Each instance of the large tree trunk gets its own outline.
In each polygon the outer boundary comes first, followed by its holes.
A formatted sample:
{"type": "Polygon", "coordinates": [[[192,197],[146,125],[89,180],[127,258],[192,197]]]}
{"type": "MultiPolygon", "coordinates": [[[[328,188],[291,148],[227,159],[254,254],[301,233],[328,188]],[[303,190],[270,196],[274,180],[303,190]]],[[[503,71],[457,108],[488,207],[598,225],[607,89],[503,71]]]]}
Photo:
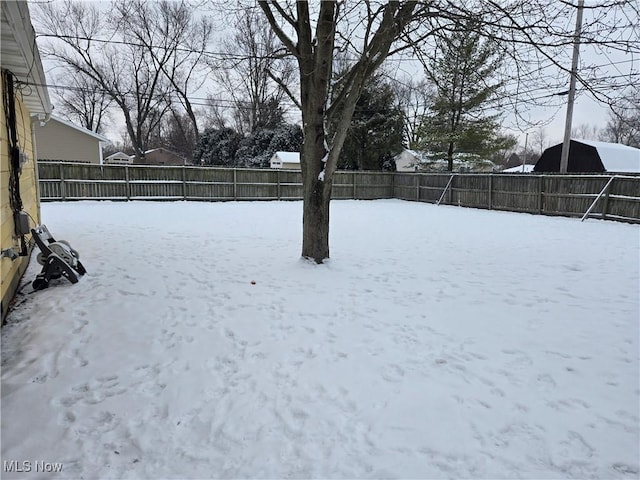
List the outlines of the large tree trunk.
{"type": "Polygon", "coordinates": [[[303,179],[303,235],[302,256],[320,263],[329,258],[329,204],[331,195],[332,179],[332,171],[327,171],[327,161],[328,157],[326,133],[324,125],[325,117],[324,106],[325,100],[324,95],[313,87],[313,82],[302,82],[301,94],[307,98],[307,108],[303,109],[303,126],[304,140],[302,150],[301,164],[303,179]]]}
{"type": "Polygon", "coordinates": [[[325,123],[327,114],[326,107],[332,68],[336,5],[332,2],[323,2],[320,9],[316,31],[317,46],[313,46],[308,7],[301,2],[296,5],[301,25],[298,46],[300,52],[298,59],[301,81],[302,116],[304,138],[302,150],[301,166],[303,179],[303,237],[302,256],[319,264],[329,258],[329,206],[331,191],[333,168],[327,166],[330,147],[326,137],[325,123]]]}
{"type": "Polygon", "coordinates": [[[327,183],[316,180],[314,188],[304,191],[303,223],[303,234],[302,257],[321,263],[329,257],[329,218],[330,188],[327,188],[327,183]]]}
{"type": "Polygon", "coordinates": [[[450,142],[448,146],[447,155],[447,167],[448,171],[452,172],[453,170],[453,160],[454,146],[454,142],[450,142]]]}

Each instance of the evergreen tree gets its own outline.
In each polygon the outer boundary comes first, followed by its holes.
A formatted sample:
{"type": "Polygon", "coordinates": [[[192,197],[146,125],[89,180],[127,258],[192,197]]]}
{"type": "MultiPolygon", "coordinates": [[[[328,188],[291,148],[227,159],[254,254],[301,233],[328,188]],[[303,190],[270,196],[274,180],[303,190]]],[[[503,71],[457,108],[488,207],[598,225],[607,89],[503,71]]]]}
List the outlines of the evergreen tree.
{"type": "Polygon", "coordinates": [[[394,89],[379,76],[375,76],[366,84],[360,97],[357,102],[344,145],[338,160],[338,169],[349,170],[394,170],[392,158],[402,150],[404,124],[402,111],[398,108],[394,89]]]}
{"type": "Polygon", "coordinates": [[[277,98],[271,97],[263,102],[260,102],[257,106],[257,119],[254,126],[254,130],[262,128],[263,129],[271,129],[276,130],[284,124],[284,112],[281,104],[281,100],[277,98]]]}
{"type": "Polygon", "coordinates": [[[459,26],[449,35],[438,40],[435,54],[425,66],[427,76],[435,86],[436,93],[428,115],[421,128],[421,133],[424,139],[424,149],[447,159],[448,170],[453,170],[454,153],[461,152],[483,156],[490,156],[496,151],[504,148],[503,142],[499,142],[499,132],[498,115],[485,115],[486,103],[494,97],[501,83],[490,83],[502,61],[498,45],[494,42],[482,39],[479,34],[474,32],[475,25],[472,20],[459,26]]]}
{"type": "Polygon", "coordinates": [[[276,151],[290,151],[299,152],[303,141],[302,130],[299,125],[282,123],[274,129],[268,128],[260,128],[243,138],[241,134],[228,127],[207,129],[200,136],[194,148],[193,159],[196,164],[238,167],[264,168],[269,166],[269,161],[276,151]]]}
{"type": "Polygon", "coordinates": [[[230,128],[223,128],[219,129],[206,129],[200,136],[195,146],[193,156],[194,162],[206,165],[229,166],[235,166],[236,158],[236,153],[239,147],[242,136],[230,128]]]}
{"type": "Polygon", "coordinates": [[[281,151],[300,152],[303,140],[303,133],[300,125],[294,124],[281,124],[275,131],[268,148],[274,153],[277,151],[281,151]]]}
{"type": "Polygon", "coordinates": [[[259,168],[267,166],[272,155],[269,155],[269,146],[275,131],[268,129],[256,129],[249,135],[241,140],[236,157],[236,166],[259,168]]]}

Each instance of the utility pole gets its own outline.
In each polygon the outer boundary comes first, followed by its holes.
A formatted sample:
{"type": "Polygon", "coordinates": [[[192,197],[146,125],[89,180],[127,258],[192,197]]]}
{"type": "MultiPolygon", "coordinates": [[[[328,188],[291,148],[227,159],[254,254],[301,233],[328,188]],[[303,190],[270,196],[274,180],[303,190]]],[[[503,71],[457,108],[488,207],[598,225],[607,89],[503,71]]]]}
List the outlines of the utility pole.
{"type": "Polygon", "coordinates": [[[567,105],[567,109],[565,125],[564,138],[561,155],[560,164],[560,173],[567,173],[572,123],[573,110],[575,95],[577,71],[579,56],[582,21],[584,0],[578,0],[576,24],[574,36],[573,51],[573,55],[567,105]]]}

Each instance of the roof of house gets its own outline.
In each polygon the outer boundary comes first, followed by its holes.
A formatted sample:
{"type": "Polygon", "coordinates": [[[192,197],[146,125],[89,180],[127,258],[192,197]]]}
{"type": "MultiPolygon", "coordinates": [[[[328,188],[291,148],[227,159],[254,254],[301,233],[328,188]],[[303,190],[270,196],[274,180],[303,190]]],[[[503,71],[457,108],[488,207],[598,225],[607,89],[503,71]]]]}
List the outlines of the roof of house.
{"type": "Polygon", "coordinates": [[[158,148],[150,149],[144,152],[145,155],[155,152],[165,152],[176,156],[182,158],[184,158],[184,156],[180,154],[165,148],[160,147],[158,148]]]}
{"type": "Polygon", "coordinates": [[[414,150],[405,148],[393,158],[396,158],[410,156],[417,160],[421,161],[424,159],[425,153],[426,152],[418,151],[414,150]]]}
{"type": "Polygon", "coordinates": [[[574,141],[595,147],[605,168],[609,172],[633,172],[640,173],[640,149],[635,148],[621,144],[595,141],[578,139],[573,139],[574,141]]]}
{"type": "Polygon", "coordinates": [[[534,165],[530,164],[525,164],[524,166],[520,165],[509,168],[502,170],[502,172],[509,173],[529,173],[533,171],[534,165]]]}
{"type": "Polygon", "coordinates": [[[26,1],[7,2],[3,0],[0,4],[1,15],[0,34],[0,63],[3,69],[11,71],[18,81],[30,86],[22,91],[24,103],[32,114],[41,114],[46,115],[50,114],[52,109],[50,99],[46,85],[46,80],[40,56],[35,37],[35,32],[31,23],[28,5],[26,1]]]}
{"type": "Polygon", "coordinates": [[[280,152],[275,152],[274,156],[278,156],[282,161],[282,162],[289,163],[300,163],[300,153],[298,152],[288,152],[278,151],[280,152]]]}
{"type": "Polygon", "coordinates": [[[144,153],[146,154],[158,151],[162,151],[173,154],[178,155],[178,154],[174,152],[161,147],[157,148],[155,148],[147,150],[144,153]]]}
{"type": "Polygon", "coordinates": [[[120,151],[118,152],[116,152],[106,157],[105,158],[105,159],[120,158],[131,158],[131,156],[120,151]]]}
{"type": "Polygon", "coordinates": [[[51,119],[64,125],[96,139],[105,142],[110,141],[106,137],[102,135],[85,128],[77,125],[67,120],[57,116],[51,114],[51,119]]]}

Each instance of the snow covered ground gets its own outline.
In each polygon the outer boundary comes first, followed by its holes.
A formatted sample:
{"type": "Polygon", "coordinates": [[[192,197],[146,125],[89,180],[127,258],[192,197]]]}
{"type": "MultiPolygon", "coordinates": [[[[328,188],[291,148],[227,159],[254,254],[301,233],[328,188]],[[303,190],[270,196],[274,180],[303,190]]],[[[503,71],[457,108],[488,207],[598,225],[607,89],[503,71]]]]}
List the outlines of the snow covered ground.
{"type": "Polygon", "coordinates": [[[62,280],[47,290],[31,294],[30,282],[40,268],[33,262],[25,277],[23,293],[2,332],[2,478],[637,478],[640,474],[639,306],[640,232],[638,226],[594,220],[585,221],[385,200],[332,202],[331,261],[319,267],[300,260],[301,202],[212,203],[88,202],[42,204],[43,219],[55,237],[67,240],[80,252],[88,273],[76,286],[62,280]],[[36,470],[63,468],[57,475],[36,470]]]}

